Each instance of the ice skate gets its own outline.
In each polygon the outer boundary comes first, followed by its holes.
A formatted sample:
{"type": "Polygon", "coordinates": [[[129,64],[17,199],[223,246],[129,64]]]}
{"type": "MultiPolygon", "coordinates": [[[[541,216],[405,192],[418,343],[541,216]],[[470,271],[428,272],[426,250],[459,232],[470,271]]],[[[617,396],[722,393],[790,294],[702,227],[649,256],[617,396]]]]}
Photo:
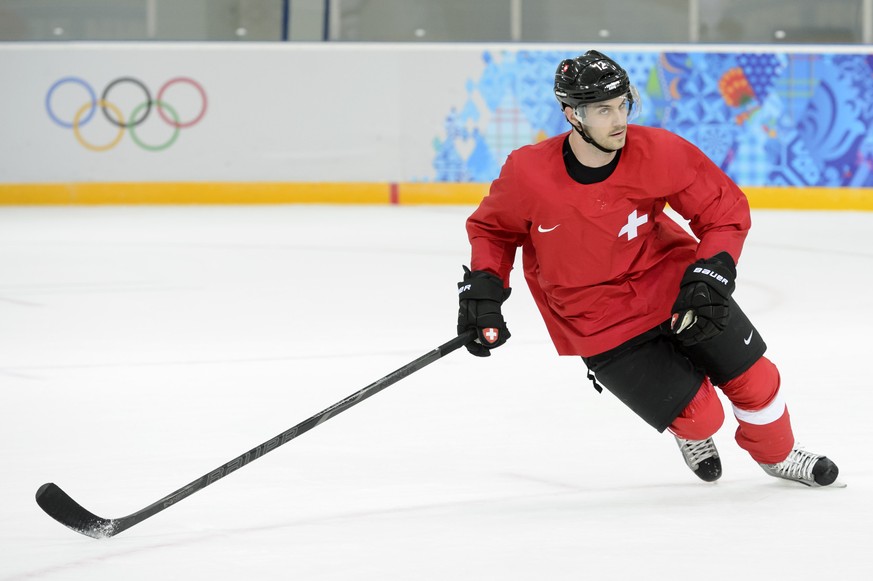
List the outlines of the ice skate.
{"type": "Polygon", "coordinates": [[[708,438],[704,440],[686,440],[674,435],[687,465],[701,480],[708,482],[713,482],[719,479],[722,474],[722,468],[718,452],[712,438],[708,438]]]}
{"type": "Polygon", "coordinates": [[[767,474],[775,477],[798,482],[811,487],[828,486],[834,484],[839,473],[837,465],[825,456],[809,452],[795,445],[788,457],[782,462],[775,464],[759,464],[767,474]]]}

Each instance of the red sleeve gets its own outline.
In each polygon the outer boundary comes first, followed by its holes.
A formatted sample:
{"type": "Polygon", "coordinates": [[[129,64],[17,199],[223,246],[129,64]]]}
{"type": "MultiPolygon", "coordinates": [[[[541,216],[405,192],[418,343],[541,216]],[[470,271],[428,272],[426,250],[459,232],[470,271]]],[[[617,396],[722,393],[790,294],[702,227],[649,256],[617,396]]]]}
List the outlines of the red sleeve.
{"type": "Polygon", "coordinates": [[[484,198],[477,209],[467,220],[466,227],[472,248],[471,269],[488,271],[500,277],[505,286],[509,287],[509,274],[512,269],[517,249],[529,235],[530,223],[525,217],[521,188],[517,178],[513,155],[509,155],[498,178],[491,184],[489,195],[484,198]]]}
{"type": "Polygon", "coordinates": [[[693,145],[682,140],[676,158],[671,160],[673,167],[680,168],[672,195],[668,199],[670,206],[690,222],[690,228],[699,240],[697,259],[709,258],[725,250],[738,263],[745,239],[751,226],[750,208],[746,196],[734,182],[704,154],[693,145]]]}

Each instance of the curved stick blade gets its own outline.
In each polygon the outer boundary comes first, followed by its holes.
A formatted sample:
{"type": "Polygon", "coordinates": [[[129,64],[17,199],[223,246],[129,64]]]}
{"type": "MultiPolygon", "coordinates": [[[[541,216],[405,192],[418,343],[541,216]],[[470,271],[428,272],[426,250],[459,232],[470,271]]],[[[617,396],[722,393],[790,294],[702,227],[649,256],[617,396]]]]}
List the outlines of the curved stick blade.
{"type": "Polygon", "coordinates": [[[46,513],[60,523],[81,534],[97,539],[111,538],[117,532],[114,520],[98,517],[80,505],[59,487],[53,483],[46,483],[39,488],[36,494],[36,502],[46,513]]]}

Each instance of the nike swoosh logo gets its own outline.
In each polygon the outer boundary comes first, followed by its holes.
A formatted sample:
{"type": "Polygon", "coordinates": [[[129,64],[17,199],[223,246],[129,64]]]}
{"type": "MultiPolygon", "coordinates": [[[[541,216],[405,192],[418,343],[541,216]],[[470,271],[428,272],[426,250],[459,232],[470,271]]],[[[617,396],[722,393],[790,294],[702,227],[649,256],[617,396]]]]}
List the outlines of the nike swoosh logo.
{"type": "Polygon", "coordinates": [[[744,339],[745,346],[746,345],[750,345],[750,343],[754,334],[754,330],[753,329],[748,338],[744,339]]]}
{"type": "Polygon", "coordinates": [[[550,228],[545,228],[541,225],[538,226],[538,232],[542,233],[546,233],[550,232],[554,230],[561,225],[559,224],[555,226],[550,228]]]}

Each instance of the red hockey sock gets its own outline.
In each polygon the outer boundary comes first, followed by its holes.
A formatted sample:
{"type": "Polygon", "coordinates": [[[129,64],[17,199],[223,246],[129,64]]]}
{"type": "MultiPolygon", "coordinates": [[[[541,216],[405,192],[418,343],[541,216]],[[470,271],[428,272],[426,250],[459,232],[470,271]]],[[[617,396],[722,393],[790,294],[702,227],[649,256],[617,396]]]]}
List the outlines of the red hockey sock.
{"type": "Polygon", "coordinates": [[[753,459],[760,463],[774,464],[783,461],[793,449],[794,439],[788,411],[780,391],[780,379],[777,367],[763,356],[748,370],[720,387],[733,404],[733,410],[739,424],[735,437],[739,446],[749,452],[753,459]]]}

